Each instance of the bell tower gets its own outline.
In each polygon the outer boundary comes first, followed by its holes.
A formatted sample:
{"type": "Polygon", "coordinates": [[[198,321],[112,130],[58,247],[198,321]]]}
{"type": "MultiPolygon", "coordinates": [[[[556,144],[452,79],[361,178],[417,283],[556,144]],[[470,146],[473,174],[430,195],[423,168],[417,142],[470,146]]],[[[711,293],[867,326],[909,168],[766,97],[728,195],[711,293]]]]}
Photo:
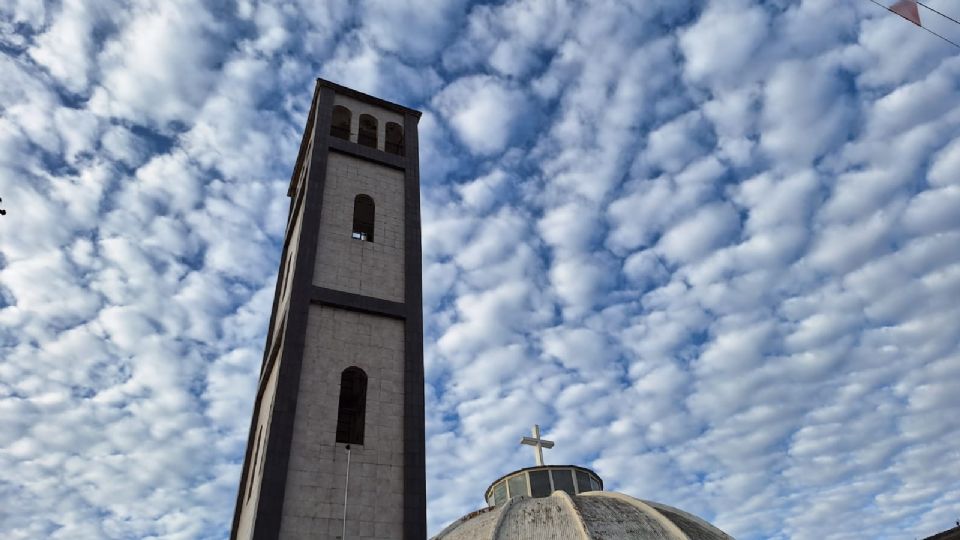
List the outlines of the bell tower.
{"type": "Polygon", "coordinates": [[[421,253],[417,111],[318,78],[288,194],[291,201],[275,295],[231,532],[231,540],[326,539],[354,538],[423,540],[426,536],[421,253]]]}

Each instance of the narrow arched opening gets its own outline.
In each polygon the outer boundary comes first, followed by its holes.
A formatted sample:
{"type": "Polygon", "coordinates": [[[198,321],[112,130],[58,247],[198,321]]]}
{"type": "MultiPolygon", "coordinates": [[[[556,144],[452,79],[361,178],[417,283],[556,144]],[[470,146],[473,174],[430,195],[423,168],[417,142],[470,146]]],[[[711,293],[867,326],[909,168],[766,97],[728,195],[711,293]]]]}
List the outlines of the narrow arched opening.
{"type": "Polygon", "coordinates": [[[354,205],[352,238],[372,242],[374,242],[375,204],[373,200],[369,195],[361,194],[355,197],[354,205]]]}
{"type": "Polygon", "coordinates": [[[350,135],[352,115],[351,111],[347,108],[343,106],[338,105],[333,107],[333,111],[330,132],[331,136],[346,140],[350,140],[350,135]]]}
{"type": "Polygon", "coordinates": [[[359,118],[358,144],[376,149],[378,145],[378,137],[377,133],[378,127],[378,121],[374,116],[367,114],[361,114],[359,118]]]}
{"type": "Polygon", "coordinates": [[[392,122],[388,122],[385,127],[385,151],[400,156],[404,156],[405,152],[403,134],[403,129],[398,123],[392,122]]]}
{"type": "Polygon", "coordinates": [[[366,393],[367,383],[367,374],[362,370],[354,365],[345,369],[341,375],[339,403],[336,432],[336,442],[341,443],[362,445],[364,440],[366,393]]]}

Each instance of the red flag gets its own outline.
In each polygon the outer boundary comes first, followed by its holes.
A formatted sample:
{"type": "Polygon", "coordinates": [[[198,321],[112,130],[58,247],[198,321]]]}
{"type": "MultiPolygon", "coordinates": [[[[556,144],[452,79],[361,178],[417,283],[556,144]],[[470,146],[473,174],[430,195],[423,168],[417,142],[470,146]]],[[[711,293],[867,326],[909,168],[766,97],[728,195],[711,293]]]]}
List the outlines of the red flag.
{"type": "Polygon", "coordinates": [[[912,22],[918,26],[922,26],[921,24],[917,2],[914,0],[900,0],[887,9],[912,22]]]}

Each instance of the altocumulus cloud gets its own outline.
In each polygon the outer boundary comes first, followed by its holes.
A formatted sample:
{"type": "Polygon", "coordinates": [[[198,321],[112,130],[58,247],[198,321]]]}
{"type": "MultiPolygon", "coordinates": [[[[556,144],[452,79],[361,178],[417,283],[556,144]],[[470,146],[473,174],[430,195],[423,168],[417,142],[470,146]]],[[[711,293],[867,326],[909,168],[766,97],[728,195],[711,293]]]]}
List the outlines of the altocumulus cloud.
{"type": "Polygon", "coordinates": [[[740,0],[607,2],[509,0],[491,5],[450,2],[117,2],[17,0],[0,4],[0,194],[8,214],[0,219],[0,534],[5,538],[223,538],[227,537],[286,214],[285,188],[316,75],[422,109],[422,139],[429,508],[431,531],[481,504],[483,487],[506,470],[530,463],[515,439],[537,421],[559,443],[548,459],[593,466],[615,489],[691,509],[742,539],[900,538],[922,536],[947,527],[960,511],[960,391],[960,220],[960,114],[955,93],[960,61],[950,48],[866,2],[815,0],[757,3],[740,0]]]}

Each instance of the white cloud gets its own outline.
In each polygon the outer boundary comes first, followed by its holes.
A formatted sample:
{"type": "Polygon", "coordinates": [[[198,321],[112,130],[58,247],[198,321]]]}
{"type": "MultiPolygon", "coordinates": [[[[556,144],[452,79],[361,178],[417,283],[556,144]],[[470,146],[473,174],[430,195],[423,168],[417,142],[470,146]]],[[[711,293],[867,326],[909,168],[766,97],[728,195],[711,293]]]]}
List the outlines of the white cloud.
{"type": "Polygon", "coordinates": [[[778,162],[806,166],[827,151],[836,149],[841,146],[848,133],[854,107],[849,101],[835,68],[823,61],[818,61],[785,63],[776,68],[764,88],[763,121],[765,125],[760,140],[761,147],[775,156],[778,162]]]}
{"type": "Polygon", "coordinates": [[[739,89],[735,91],[719,91],[712,100],[704,104],[703,111],[705,117],[711,121],[715,132],[718,138],[717,145],[721,150],[721,155],[735,164],[741,166],[748,165],[755,143],[757,116],[757,104],[758,98],[756,89],[749,87],[739,89]]]}
{"type": "Polygon", "coordinates": [[[949,186],[944,188],[924,191],[913,198],[905,210],[903,218],[904,224],[909,231],[917,233],[926,234],[956,230],[960,225],[960,216],[956,210],[960,205],[960,186],[949,186]]]}
{"type": "Polygon", "coordinates": [[[660,38],[636,48],[630,47],[631,37],[637,32],[625,30],[619,22],[626,15],[612,8],[582,15],[590,24],[579,27],[581,35],[574,36],[558,47],[558,54],[545,74],[538,79],[535,88],[554,87],[544,99],[559,101],[559,109],[549,128],[548,135],[538,142],[536,152],[541,161],[539,167],[549,182],[550,194],[559,198],[569,191],[598,204],[623,180],[625,164],[635,160],[636,146],[642,141],[638,126],[660,123],[675,117],[685,109],[683,95],[670,93],[673,99],[651,105],[650,98],[666,94],[678,83],[679,71],[674,63],[675,53],[673,41],[660,38]],[[563,95],[554,95],[561,84],[565,85],[563,95]]]}
{"type": "Polygon", "coordinates": [[[960,140],[955,140],[942,150],[935,155],[935,159],[930,167],[929,176],[929,181],[935,185],[942,186],[960,183],[960,176],[953,173],[960,164],[960,140]]]}
{"type": "MultiPolygon", "coordinates": [[[[97,297],[73,279],[74,271],[64,255],[55,251],[50,251],[17,261],[10,261],[2,271],[2,284],[17,300],[14,306],[5,307],[3,311],[18,312],[37,322],[41,320],[59,321],[60,325],[67,327],[94,314],[100,303],[97,297]],[[38,287],[36,283],[43,283],[44,287],[38,287]]],[[[34,331],[27,333],[34,338],[46,337],[47,333],[34,326],[34,331]]]]}
{"type": "Polygon", "coordinates": [[[444,44],[457,26],[458,19],[464,15],[465,4],[463,0],[421,1],[399,3],[382,0],[363,0],[362,5],[362,20],[373,40],[384,50],[406,56],[421,58],[429,57],[437,52],[444,44]]]}
{"type": "MultiPolygon", "coordinates": [[[[0,14],[2,14],[4,20],[8,20],[12,22],[26,25],[31,29],[35,31],[42,27],[46,13],[46,6],[42,3],[29,0],[13,0],[0,7],[0,14]]],[[[16,37],[12,35],[3,39],[12,39],[16,37]]]]}
{"type": "Polygon", "coordinates": [[[869,122],[869,128],[874,134],[888,136],[904,132],[915,126],[923,125],[955,109],[943,100],[952,92],[951,82],[953,75],[960,68],[960,64],[951,63],[945,65],[943,69],[932,73],[924,79],[901,86],[876,101],[873,105],[869,122]]]}
{"type": "Polygon", "coordinates": [[[460,139],[472,152],[482,155],[494,154],[504,150],[522,123],[531,119],[528,100],[523,91],[513,87],[504,81],[490,76],[473,76],[458,79],[447,86],[433,99],[433,104],[445,118],[457,134],[460,139]]]}
{"type": "Polygon", "coordinates": [[[481,293],[461,295],[457,300],[457,308],[462,318],[461,322],[452,325],[437,342],[441,351],[449,355],[470,355],[478,350],[501,344],[509,344],[518,337],[519,324],[525,317],[525,300],[528,286],[521,283],[505,283],[491,290],[481,293]]]}
{"type": "Polygon", "coordinates": [[[688,77],[695,81],[708,81],[716,79],[722,82],[740,76],[746,71],[750,62],[756,61],[754,53],[767,35],[767,16],[761,7],[739,0],[723,0],[709,3],[696,22],[680,34],[680,44],[686,60],[684,69],[688,77]]]}
{"type": "Polygon", "coordinates": [[[140,165],[146,156],[147,150],[143,141],[135,135],[128,129],[119,125],[115,125],[105,130],[101,140],[102,146],[108,156],[130,167],[136,167],[140,165]]]}
{"type": "Polygon", "coordinates": [[[692,216],[678,224],[666,232],[657,244],[657,250],[673,261],[686,262],[698,259],[710,251],[730,241],[732,235],[739,230],[739,219],[736,213],[731,207],[724,205],[704,206],[692,216]]]}
{"type": "Polygon", "coordinates": [[[818,267],[840,274],[855,268],[870,258],[884,253],[888,250],[882,243],[892,225],[888,217],[880,212],[857,223],[835,225],[818,232],[809,256],[810,262],[818,267]]]}
{"type": "Polygon", "coordinates": [[[416,64],[408,64],[399,57],[385,55],[376,47],[372,36],[358,32],[351,32],[338,42],[332,58],[322,66],[321,76],[334,81],[348,82],[352,88],[383,97],[392,101],[402,101],[406,103],[412,100],[428,99],[432,95],[443,85],[443,81],[432,67],[423,67],[416,64]]]}
{"type": "Polygon", "coordinates": [[[504,210],[498,214],[487,218],[454,257],[455,262],[461,267],[467,270],[475,270],[487,265],[493,265],[513,253],[519,243],[524,242],[528,230],[523,217],[517,213],[504,210]]]}
{"type": "Polygon", "coordinates": [[[62,205],[63,217],[70,218],[76,227],[93,228],[98,217],[99,204],[102,199],[104,190],[111,180],[111,171],[104,163],[88,167],[77,177],[58,178],[51,183],[50,196],[62,205]]]}
{"type": "Polygon", "coordinates": [[[870,19],[863,21],[858,40],[867,56],[857,78],[868,87],[881,87],[890,88],[911,80],[918,74],[926,73],[938,65],[949,53],[949,47],[934,37],[917,36],[911,27],[901,24],[901,21],[893,17],[886,17],[884,13],[872,11],[872,5],[861,8],[870,19]]]}
{"type": "Polygon", "coordinates": [[[781,179],[776,178],[769,174],[764,174],[742,181],[738,187],[737,201],[749,210],[747,227],[757,232],[764,231],[776,226],[802,224],[811,216],[820,185],[817,176],[811,171],[803,171],[781,179]]]}
{"type": "Polygon", "coordinates": [[[613,227],[607,241],[611,248],[617,251],[626,250],[649,245],[671,223],[709,199],[713,191],[709,185],[699,184],[679,186],[667,177],[662,177],[645,181],[635,181],[625,186],[624,196],[612,202],[608,211],[613,227]]]}
{"type": "Polygon", "coordinates": [[[567,368],[580,370],[588,373],[598,370],[605,370],[615,359],[614,351],[603,335],[585,328],[574,328],[568,329],[560,327],[543,332],[543,351],[554,358],[567,368]]]}
{"type": "Polygon", "coordinates": [[[693,112],[682,116],[650,132],[644,156],[651,163],[671,173],[679,172],[688,164],[703,153],[705,149],[699,143],[699,139],[706,127],[702,121],[702,115],[698,112],[693,112]]]}
{"type": "Polygon", "coordinates": [[[459,186],[458,190],[464,203],[480,212],[488,211],[495,203],[499,197],[499,195],[508,179],[507,175],[503,170],[497,169],[466,184],[459,186]]]}
{"type": "Polygon", "coordinates": [[[637,283],[642,286],[655,283],[667,277],[668,273],[658,256],[651,250],[643,250],[630,255],[624,262],[624,274],[637,283]]]}
{"type": "Polygon", "coordinates": [[[178,213],[182,214],[191,211],[200,201],[201,195],[198,171],[189,162],[189,158],[184,154],[165,154],[153,159],[137,170],[136,177],[137,183],[130,188],[138,190],[137,196],[148,198],[155,204],[171,213],[178,213]]]}
{"type": "Polygon", "coordinates": [[[98,114],[154,124],[165,129],[171,121],[187,122],[202,103],[216,78],[216,67],[225,52],[217,37],[224,29],[215,16],[204,8],[185,1],[163,3],[156,7],[137,12],[116,37],[106,42],[98,56],[102,79],[90,98],[90,108],[98,114]]]}
{"type": "Polygon", "coordinates": [[[95,32],[102,32],[103,28],[110,25],[109,14],[115,14],[122,8],[110,2],[93,4],[85,3],[78,0],[67,0],[60,5],[59,9],[53,17],[53,21],[46,31],[36,39],[36,43],[29,51],[30,56],[53,75],[68,90],[75,93],[85,93],[89,84],[89,74],[95,64],[95,32]]]}
{"type": "Polygon", "coordinates": [[[556,46],[569,30],[574,7],[565,0],[538,1],[518,0],[495,6],[476,5],[471,10],[466,25],[466,30],[452,46],[443,53],[444,65],[455,70],[463,69],[485,63],[501,75],[511,77],[520,77],[539,67],[542,61],[538,56],[556,46]]]}
{"type": "Polygon", "coordinates": [[[580,252],[589,249],[591,241],[597,236],[597,224],[590,217],[594,212],[582,203],[571,202],[563,206],[550,209],[538,223],[539,232],[546,242],[560,250],[571,253],[580,252]]]}

